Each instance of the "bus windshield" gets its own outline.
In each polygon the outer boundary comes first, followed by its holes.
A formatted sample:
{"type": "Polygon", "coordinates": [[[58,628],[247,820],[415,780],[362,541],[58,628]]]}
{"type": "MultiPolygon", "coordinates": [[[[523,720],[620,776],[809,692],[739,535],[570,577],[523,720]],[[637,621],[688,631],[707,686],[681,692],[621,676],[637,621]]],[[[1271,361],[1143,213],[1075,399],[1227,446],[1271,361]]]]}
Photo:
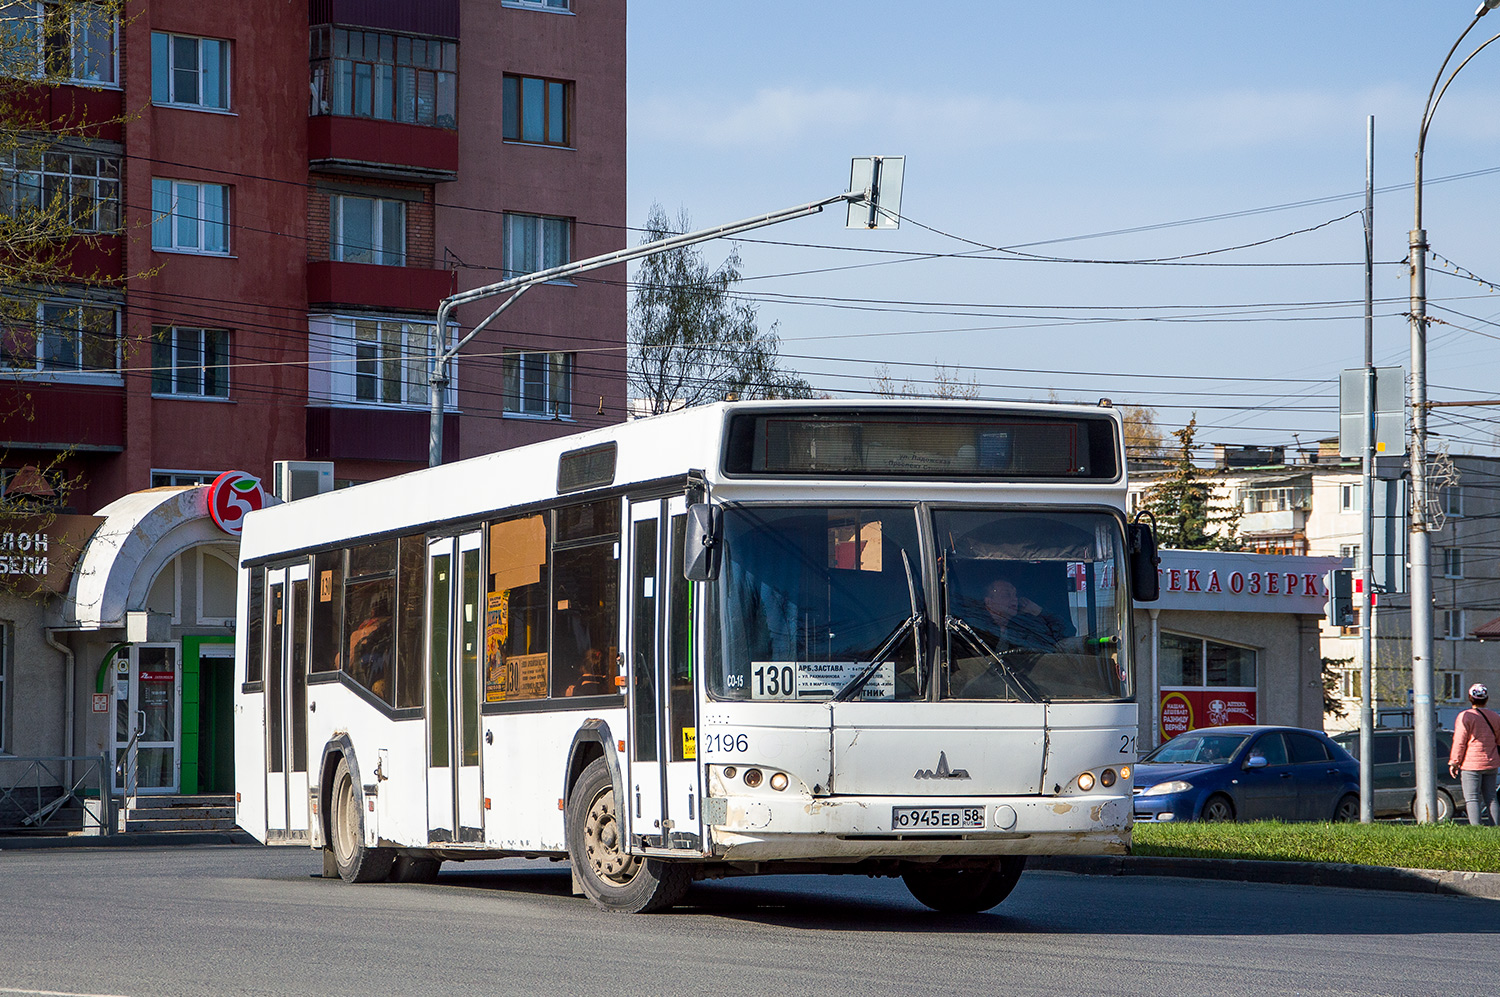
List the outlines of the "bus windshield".
{"type": "Polygon", "coordinates": [[[954,698],[1040,702],[1056,700],[1118,700],[1130,696],[1128,669],[1120,650],[1128,606],[1118,583],[1123,575],[1122,538],[1118,520],[1110,514],[1089,512],[1026,512],[964,509],[935,511],[933,520],[944,593],[943,637],[946,665],[944,695],[954,698]]]}
{"type": "Polygon", "coordinates": [[[987,509],[938,510],[932,513],[939,577],[924,587],[916,509],[909,507],[753,507],[725,509],[723,568],[709,620],[709,689],[721,698],[782,701],[927,699],[934,670],[943,678],[934,695],[948,699],[1041,702],[1055,700],[1120,700],[1131,695],[1120,648],[1126,606],[1117,591],[1122,553],[1120,526],[1114,515],[1092,512],[1018,512],[987,509]]]}

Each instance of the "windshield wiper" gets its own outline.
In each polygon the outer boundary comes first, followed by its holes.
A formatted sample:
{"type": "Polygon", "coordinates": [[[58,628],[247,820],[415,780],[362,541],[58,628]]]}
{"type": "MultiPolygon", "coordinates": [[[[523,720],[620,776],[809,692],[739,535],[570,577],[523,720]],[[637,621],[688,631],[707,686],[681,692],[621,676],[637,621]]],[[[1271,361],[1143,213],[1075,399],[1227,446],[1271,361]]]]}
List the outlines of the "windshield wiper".
{"type": "Polygon", "coordinates": [[[913,575],[907,552],[903,549],[901,554],[908,584],[912,615],[899,623],[895,629],[876,651],[868,665],[833,696],[832,702],[844,702],[859,694],[885,662],[886,656],[908,630],[914,630],[920,684],[924,686],[921,659],[921,629],[925,622],[925,618],[920,607],[913,575]]]}
{"type": "Polygon", "coordinates": [[[990,658],[1001,670],[1007,681],[1015,687],[1021,699],[1027,702],[1039,702],[1041,698],[1030,680],[1021,675],[1004,659],[1005,655],[1019,652],[1034,653],[1025,649],[1010,649],[1002,652],[997,651],[983,640],[965,620],[949,615],[944,620],[945,633],[957,632],[961,638],[973,648],[990,658]]]}

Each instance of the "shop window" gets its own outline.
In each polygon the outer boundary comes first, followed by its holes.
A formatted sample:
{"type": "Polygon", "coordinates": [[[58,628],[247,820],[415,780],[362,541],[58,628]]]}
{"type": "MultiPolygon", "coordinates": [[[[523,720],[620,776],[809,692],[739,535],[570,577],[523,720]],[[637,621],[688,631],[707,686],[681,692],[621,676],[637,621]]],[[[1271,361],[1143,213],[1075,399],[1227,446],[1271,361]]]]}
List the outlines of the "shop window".
{"type": "Polygon", "coordinates": [[[152,99],[155,104],[216,110],[228,110],[230,106],[230,41],[152,32],[152,99]]]}
{"type": "Polygon", "coordinates": [[[1256,685],[1256,650],[1206,639],[1162,632],[1158,663],[1158,674],[1161,687],[1189,687],[1254,689],[1256,685]]]}
{"type": "Polygon", "coordinates": [[[229,333],[224,330],[181,327],[155,327],[152,333],[152,394],[161,396],[172,395],[203,398],[228,398],[229,333]]]}
{"type": "Polygon", "coordinates": [[[547,516],[540,514],[491,524],[488,530],[488,571],[485,611],[485,703],[547,698],[549,674],[549,573],[547,516]]]}
{"type": "Polygon", "coordinates": [[[452,129],[457,128],[457,46],[456,42],[318,25],[311,30],[311,115],[353,116],[452,129]]]}

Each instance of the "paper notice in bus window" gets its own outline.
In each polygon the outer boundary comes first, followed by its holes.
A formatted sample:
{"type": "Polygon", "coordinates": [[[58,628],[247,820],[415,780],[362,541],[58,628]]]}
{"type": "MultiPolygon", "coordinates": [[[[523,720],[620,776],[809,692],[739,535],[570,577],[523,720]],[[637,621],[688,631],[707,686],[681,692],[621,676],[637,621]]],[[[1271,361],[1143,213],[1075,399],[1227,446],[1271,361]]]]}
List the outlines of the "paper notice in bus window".
{"type": "Polygon", "coordinates": [[[682,729],[683,751],[683,760],[696,760],[696,727],[685,727],[682,729]]]}
{"type": "Polygon", "coordinates": [[[548,653],[541,653],[487,659],[485,702],[501,702],[544,698],[547,693],[548,667],[548,653]]]}
{"type": "Polygon", "coordinates": [[[878,572],[882,570],[882,523],[878,520],[862,524],[852,519],[832,522],[828,529],[828,567],[838,569],[878,572]]]}
{"type": "MultiPolygon", "coordinates": [[[[751,698],[755,700],[825,700],[830,698],[868,667],[869,662],[766,662],[752,662],[750,677],[751,698]]],[[[883,662],[865,684],[857,698],[861,700],[893,700],[895,696],[895,666],[893,662],[883,662]]]]}
{"type": "Polygon", "coordinates": [[[546,530],[544,518],[540,515],[493,524],[490,528],[490,557],[491,591],[507,590],[539,582],[541,569],[546,560],[546,530]]]}

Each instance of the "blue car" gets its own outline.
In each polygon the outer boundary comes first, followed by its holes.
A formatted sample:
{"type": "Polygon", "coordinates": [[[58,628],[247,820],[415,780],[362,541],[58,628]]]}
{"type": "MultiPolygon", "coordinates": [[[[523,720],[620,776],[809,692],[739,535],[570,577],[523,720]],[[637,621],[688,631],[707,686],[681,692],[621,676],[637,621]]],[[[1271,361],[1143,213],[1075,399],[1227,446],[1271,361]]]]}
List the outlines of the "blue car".
{"type": "Polygon", "coordinates": [[[1359,776],[1357,760],[1322,732],[1291,727],[1239,726],[1200,729],[1180,734],[1148,754],[1134,769],[1134,816],[1136,821],[1222,821],[1275,819],[1287,821],[1353,821],[1359,818],[1359,776]]]}

